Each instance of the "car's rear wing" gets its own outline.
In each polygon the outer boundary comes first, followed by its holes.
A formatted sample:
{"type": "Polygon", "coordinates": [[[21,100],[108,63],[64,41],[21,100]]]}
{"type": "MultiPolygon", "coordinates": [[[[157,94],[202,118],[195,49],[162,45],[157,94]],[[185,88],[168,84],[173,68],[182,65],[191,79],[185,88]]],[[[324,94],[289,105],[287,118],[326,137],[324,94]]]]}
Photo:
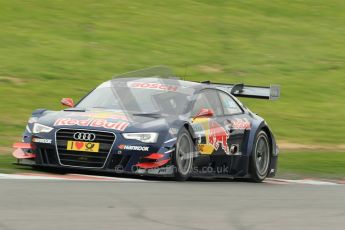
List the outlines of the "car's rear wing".
{"type": "Polygon", "coordinates": [[[280,95],[280,86],[276,85],[272,85],[269,87],[253,86],[241,84],[231,84],[213,83],[209,81],[204,81],[206,82],[200,82],[202,83],[210,85],[227,91],[233,95],[237,97],[255,98],[260,99],[276,100],[279,99],[280,95]]]}

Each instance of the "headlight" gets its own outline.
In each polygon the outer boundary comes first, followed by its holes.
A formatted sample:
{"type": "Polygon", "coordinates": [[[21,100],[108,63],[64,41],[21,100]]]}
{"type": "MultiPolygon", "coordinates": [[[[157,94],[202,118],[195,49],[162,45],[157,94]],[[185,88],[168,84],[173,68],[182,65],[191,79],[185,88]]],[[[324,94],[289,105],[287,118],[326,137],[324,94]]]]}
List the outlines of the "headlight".
{"type": "Polygon", "coordinates": [[[33,127],[33,131],[31,131],[35,134],[40,133],[47,133],[51,131],[52,129],[53,131],[53,128],[37,123],[35,123],[33,127]]]}
{"type": "Polygon", "coordinates": [[[156,143],[158,137],[158,133],[124,133],[122,134],[125,139],[129,139],[136,140],[146,143],[156,143]]]}

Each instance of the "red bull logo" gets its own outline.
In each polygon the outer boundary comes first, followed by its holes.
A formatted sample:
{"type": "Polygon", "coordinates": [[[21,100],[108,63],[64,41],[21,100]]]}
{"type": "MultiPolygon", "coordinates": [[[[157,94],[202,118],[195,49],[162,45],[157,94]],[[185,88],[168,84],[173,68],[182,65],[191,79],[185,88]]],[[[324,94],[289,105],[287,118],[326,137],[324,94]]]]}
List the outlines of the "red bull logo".
{"type": "Polygon", "coordinates": [[[221,143],[222,149],[227,153],[225,154],[230,154],[229,146],[228,145],[227,141],[229,138],[229,134],[227,130],[214,121],[210,121],[209,124],[210,134],[209,132],[208,142],[213,146],[215,150],[219,150],[218,149],[221,143]]]}
{"type": "Polygon", "coordinates": [[[111,122],[104,119],[89,119],[83,120],[68,118],[61,118],[57,120],[56,120],[54,124],[54,126],[81,126],[98,127],[102,127],[102,128],[124,131],[130,123],[123,121],[115,122],[111,122]]]}

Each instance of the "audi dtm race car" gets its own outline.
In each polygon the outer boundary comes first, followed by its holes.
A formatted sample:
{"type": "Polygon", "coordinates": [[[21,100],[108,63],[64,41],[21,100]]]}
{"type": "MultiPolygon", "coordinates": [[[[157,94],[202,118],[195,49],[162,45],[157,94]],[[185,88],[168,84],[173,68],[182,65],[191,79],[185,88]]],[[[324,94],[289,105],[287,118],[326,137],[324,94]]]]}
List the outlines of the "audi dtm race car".
{"type": "Polygon", "coordinates": [[[241,178],[249,178],[258,183],[266,178],[274,176],[277,169],[278,150],[274,136],[264,119],[252,112],[236,98],[243,97],[263,99],[277,99],[281,95],[279,86],[264,87],[250,86],[242,84],[225,84],[206,82],[199,83],[179,80],[163,66],[122,74],[100,85],[75,104],[71,98],[63,98],[61,103],[68,108],[61,111],[52,111],[45,109],[35,110],[29,120],[24,133],[22,142],[14,144],[13,156],[17,159],[19,164],[53,168],[98,170],[115,173],[173,177],[177,180],[185,180],[193,176],[241,178]]]}

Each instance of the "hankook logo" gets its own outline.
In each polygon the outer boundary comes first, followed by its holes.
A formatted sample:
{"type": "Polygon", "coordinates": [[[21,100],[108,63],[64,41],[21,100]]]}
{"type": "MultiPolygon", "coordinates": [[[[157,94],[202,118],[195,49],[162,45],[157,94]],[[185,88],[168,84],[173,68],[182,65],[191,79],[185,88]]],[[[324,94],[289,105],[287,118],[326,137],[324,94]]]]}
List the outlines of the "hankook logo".
{"type": "Polygon", "coordinates": [[[124,144],[118,146],[118,148],[122,150],[127,150],[142,151],[149,151],[149,146],[139,146],[123,145],[124,144]]]}
{"type": "Polygon", "coordinates": [[[84,141],[92,142],[93,141],[96,139],[96,135],[93,133],[92,133],[76,132],[73,136],[73,137],[75,140],[84,141]]]}

